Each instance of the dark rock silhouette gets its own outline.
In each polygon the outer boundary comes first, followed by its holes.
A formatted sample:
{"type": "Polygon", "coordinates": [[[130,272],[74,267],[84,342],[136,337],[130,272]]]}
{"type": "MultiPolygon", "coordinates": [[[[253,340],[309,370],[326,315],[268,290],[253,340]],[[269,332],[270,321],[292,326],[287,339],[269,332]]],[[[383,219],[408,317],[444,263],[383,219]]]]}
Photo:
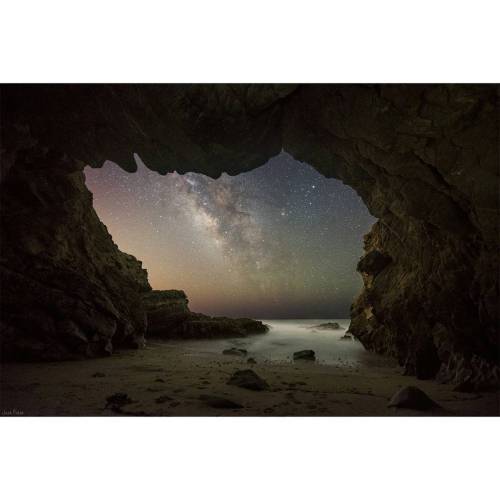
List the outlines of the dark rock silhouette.
{"type": "Polygon", "coordinates": [[[388,407],[393,407],[411,409],[426,411],[441,407],[437,403],[430,398],[419,388],[412,386],[406,386],[395,393],[392,397],[388,404],[388,407]]]}
{"type": "Polygon", "coordinates": [[[350,333],[346,332],[340,339],[340,340],[344,340],[348,341],[347,340],[351,341],[353,340],[353,336],[350,333]]]}
{"type": "Polygon", "coordinates": [[[208,406],[212,408],[221,409],[240,409],[244,407],[240,404],[225,398],[214,396],[200,396],[200,399],[208,406]]]}
{"type": "Polygon", "coordinates": [[[338,330],[343,328],[336,322],[327,322],[329,323],[325,323],[309,327],[310,329],[325,330],[338,330]]]}
{"type": "Polygon", "coordinates": [[[296,360],[310,360],[314,361],[316,359],[314,350],[300,350],[302,351],[294,352],[293,355],[293,359],[296,360]]]}
{"type": "Polygon", "coordinates": [[[260,377],[252,370],[239,370],[234,373],[231,377],[227,383],[230,385],[234,385],[243,388],[256,391],[260,391],[269,389],[268,383],[260,377]]]}
{"type": "Polygon", "coordinates": [[[122,392],[118,392],[106,398],[106,408],[110,407],[114,411],[120,410],[124,406],[133,403],[132,399],[126,393],[122,392]]]}
{"type": "Polygon", "coordinates": [[[58,360],[110,355],[116,347],[139,347],[144,344],[145,314],[141,304],[142,293],[150,288],[146,272],[137,259],[119,250],[92,207],[92,194],[85,188],[81,164],[69,159],[63,154],[38,148],[17,150],[15,166],[1,184],[1,261],[0,265],[1,301],[1,354],[3,359],[24,361],[35,360],[58,360]]]}

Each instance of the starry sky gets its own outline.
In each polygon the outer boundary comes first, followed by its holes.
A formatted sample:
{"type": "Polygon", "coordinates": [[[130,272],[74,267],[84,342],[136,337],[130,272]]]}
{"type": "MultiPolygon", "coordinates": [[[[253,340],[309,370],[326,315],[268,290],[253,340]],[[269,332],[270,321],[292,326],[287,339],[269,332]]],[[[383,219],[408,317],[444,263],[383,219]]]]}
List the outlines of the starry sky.
{"type": "Polygon", "coordinates": [[[190,173],[183,175],[173,173],[162,176],[150,170],[138,159],[138,172],[130,174],[109,161],[100,169],[85,168],[86,182],[94,197],[94,207],[120,249],[137,257],[148,271],[149,281],[154,289],[183,289],[188,296],[191,310],[212,315],[243,316],[257,318],[345,318],[349,316],[349,307],[361,288],[361,279],[355,269],[362,252],[363,238],[375,221],[355,192],[337,180],[324,178],[310,166],[283,152],[255,170],[233,177],[224,174],[217,180],[198,174],[190,173]]]}

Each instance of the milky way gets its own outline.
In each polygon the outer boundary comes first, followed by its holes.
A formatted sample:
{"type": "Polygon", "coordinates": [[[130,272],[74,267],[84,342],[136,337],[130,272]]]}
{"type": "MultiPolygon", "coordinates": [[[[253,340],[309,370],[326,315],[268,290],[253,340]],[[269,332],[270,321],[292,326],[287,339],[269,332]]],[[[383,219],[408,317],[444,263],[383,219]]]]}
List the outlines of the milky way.
{"type": "Polygon", "coordinates": [[[189,296],[191,310],[215,315],[246,316],[261,318],[335,318],[348,317],[349,307],[361,288],[361,280],[354,268],[362,253],[362,238],[375,221],[354,191],[335,179],[326,179],[308,165],[295,160],[284,152],[257,169],[233,178],[224,174],[216,180],[194,173],[182,175],[175,173],[162,176],[140,164],[137,173],[131,174],[110,163],[99,169],[85,168],[87,185],[94,195],[95,209],[121,250],[136,256],[148,270],[150,283],[156,289],[184,289],[189,296]]]}

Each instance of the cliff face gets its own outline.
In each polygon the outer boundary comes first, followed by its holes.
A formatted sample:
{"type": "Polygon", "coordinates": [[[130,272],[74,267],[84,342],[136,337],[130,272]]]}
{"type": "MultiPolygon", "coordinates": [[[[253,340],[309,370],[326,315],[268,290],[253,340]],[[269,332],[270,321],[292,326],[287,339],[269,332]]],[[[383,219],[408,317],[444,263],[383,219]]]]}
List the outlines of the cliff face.
{"type": "MultiPolygon", "coordinates": [[[[97,86],[15,86],[2,88],[2,174],[7,184],[3,189],[4,197],[16,199],[14,167],[32,179],[32,191],[70,206],[74,203],[46,161],[36,174],[27,169],[24,159],[10,160],[18,142],[13,131],[24,130],[31,141],[97,167],[106,159],[114,160],[127,170],[134,170],[133,152],[138,153],[151,169],[164,173],[168,171],[196,171],[215,177],[223,171],[234,174],[257,167],[282,149],[313,166],[325,176],[339,178],[358,192],[370,210],[379,220],[366,240],[366,254],[359,266],[366,286],[353,307],[351,331],[370,349],[396,356],[409,372],[424,378],[435,376],[480,387],[498,382],[498,312],[499,308],[498,267],[499,98],[497,86],[463,85],[311,85],[307,86],[253,85],[138,85],[122,86],[103,85],[97,86]]],[[[46,233],[61,233],[59,244],[84,237],[84,225],[74,225],[73,235],[65,234],[61,218],[36,213],[39,205],[21,202],[27,220],[36,220],[46,233]]],[[[50,242],[42,239],[38,252],[30,255],[21,241],[10,237],[4,247],[13,254],[26,255],[25,265],[37,266],[50,242]]],[[[81,256],[76,274],[85,278],[89,258],[81,256]]],[[[74,172],[77,162],[66,161],[64,178],[74,172]]],[[[43,231],[24,225],[26,234],[43,231]]]]}
{"type": "Polygon", "coordinates": [[[138,347],[144,343],[145,314],[140,305],[141,293],[149,289],[146,272],[137,259],[120,251],[92,208],[92,198],[84,183],[83,164],[70,159],[63,154],[39,147],[19,136],[18,149],[10,152],[9,174],[1,185],[1,262],[0,266],[2,359],[29,360],[33,359],[56,360],[111,354],[115,347],[138,347]]]}
{"type": "Polygon", "coordinates": [[[497,384],[500,379],[498,368],[498,340],[494,322],[494,311],[490,317],[484,309],[487,299],[477,280],[482,273],[480,258],[482,250],[475,242],[458,240],[448,235],[441,235],[433,228],[417,222],[402,226],[399,232],[401,240],[394,238],[392,232],[399,224],[385,225],[382,218],[365,238],[365,255],[358,265],[365,287],[351,309],[352,320],[350,330],[369,349],[395,357],[408,373],[423,379],[435,377],[444,382],[467,383],[468,387],[484,388],[497,384]],[[374,254],[381,256],[374,260],[374,254]],[[417,246],[417,242],[426,244],[417,246]]]}

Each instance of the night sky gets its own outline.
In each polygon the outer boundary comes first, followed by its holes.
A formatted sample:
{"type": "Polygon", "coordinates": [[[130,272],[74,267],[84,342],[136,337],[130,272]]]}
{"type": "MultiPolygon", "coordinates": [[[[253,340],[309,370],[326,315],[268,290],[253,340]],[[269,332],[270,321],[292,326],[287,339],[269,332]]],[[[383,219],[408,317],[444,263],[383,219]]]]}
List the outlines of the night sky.
{"type": "Polygon", "coordinates": [[[375,221],[355,192],[337,180],[324,178],[307,164],[296,161],[288,154],[282,153],[258,169],[233,177],[224,174],[217,181],[199,174],[179,175],[175,173],[162,176],[140,164],[137,173],[129,174],[108,161],[102,169],[85,168],[87,185],[94,195],[94,206],[100,218],[106,225],[120,249],[137,257],[148,271],[149,281],[154,289],[182,289],[187,293],[192,311],[215,315],[244,316],[260,318],[344,318],[349,316],[349,307],[361,287],[361,280],[355,269],[362,252],[362,239],[375,221]]]}

